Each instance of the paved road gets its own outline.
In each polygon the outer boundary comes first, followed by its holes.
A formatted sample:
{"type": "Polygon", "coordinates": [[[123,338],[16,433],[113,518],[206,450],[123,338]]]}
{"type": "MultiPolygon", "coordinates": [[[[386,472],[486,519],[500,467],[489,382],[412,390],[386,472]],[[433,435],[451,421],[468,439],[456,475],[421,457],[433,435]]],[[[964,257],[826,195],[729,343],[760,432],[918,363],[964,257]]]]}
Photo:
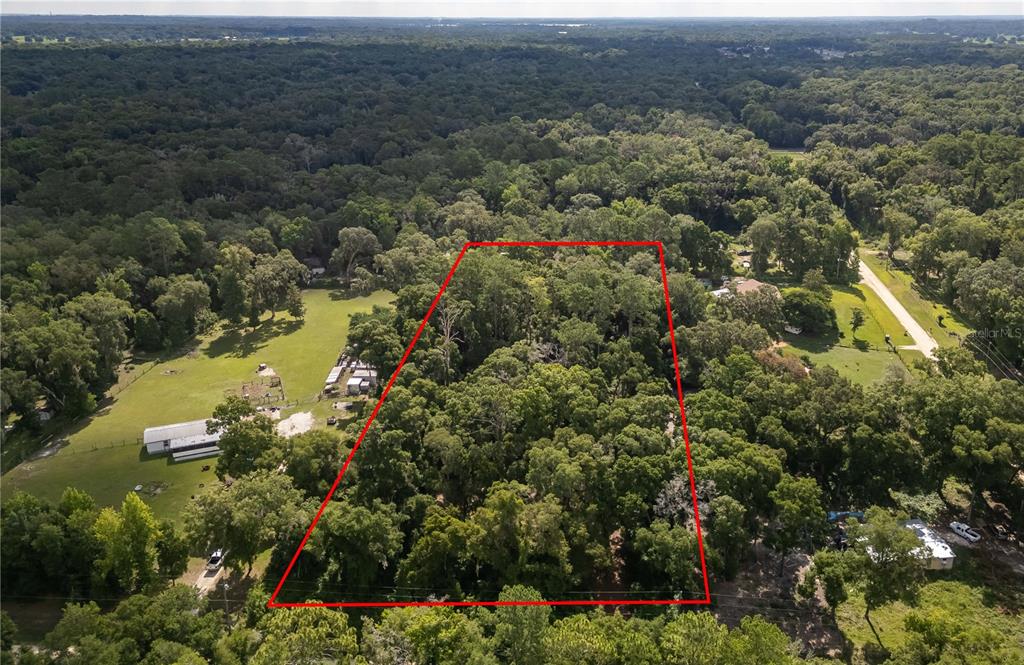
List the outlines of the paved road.
{"type": "Polygon", "coordinates": [[[939,346],[935,340],[909,313],[899,301],[885,285],[864,262],[859,261],[861,281],[874,291],[892,312],[914,341],[914,345],[898,347],[904,349],[921,351],[926,357],[933,358],[933,352],[939,346]]]}

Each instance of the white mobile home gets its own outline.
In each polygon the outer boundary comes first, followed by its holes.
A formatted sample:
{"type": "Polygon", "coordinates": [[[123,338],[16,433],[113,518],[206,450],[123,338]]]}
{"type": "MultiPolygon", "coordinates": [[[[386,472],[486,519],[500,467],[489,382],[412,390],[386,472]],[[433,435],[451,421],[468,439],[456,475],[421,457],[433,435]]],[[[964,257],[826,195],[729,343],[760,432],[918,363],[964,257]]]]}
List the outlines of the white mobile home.
{"type": "Polygon", "coordinates": [[[344,371],[344,367],[340,366],[336,366],[332,368],[325,381],[325,386],[333,385],[333,384],[338,382],[339,379],[344,371]]]}
{"type": "Polygon", "coordinates": [[[913,531],[921,543],[921,547],[917,549],[915,553],[928,570],[950,570],[953,566],[955,554],[949,544],[930,528],[921,519],[913,519],[904,523],[905,527],[913,531]]]}
{"type": "Polygon", "coordinates": [[[199,420],[148,428],[144,430],[143,439],[147,452],[152,455],[171,454],[175,462],[215,455],[220,453],[217,443],[222,435],[219,431],[211,434],[207,432],[207,419],[199,420]]]}

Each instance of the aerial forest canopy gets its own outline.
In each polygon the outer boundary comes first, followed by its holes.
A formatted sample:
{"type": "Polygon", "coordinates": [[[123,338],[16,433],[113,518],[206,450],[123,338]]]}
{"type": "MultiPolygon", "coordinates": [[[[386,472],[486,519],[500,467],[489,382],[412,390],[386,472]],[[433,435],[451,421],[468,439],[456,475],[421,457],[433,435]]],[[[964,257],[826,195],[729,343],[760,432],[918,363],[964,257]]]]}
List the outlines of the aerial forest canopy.
{"type": "Polygon", "coordinates": [[[582,22],[578,25],[476,22],[5,16],[2,38],[2,416],[11,447],[2,469],[47,462],[32,456],[47,436],[102,411],[130,356],[160,361],[193,353],[216,330],[259,332],[282,320],[301,327],[311,289],[327,288],[335,301],[387,291],[391,301],[347,318],[347,351],[388,380],[465,242],[634,239],[662,243],[666,277],[655,248],[474,248],[466,254],[283,589],[281,600],[506,600],[704,597],[704,586],[672,350],[677,353],[714,611],[581,612],[543,607],[486,609],[406,608],[383,611],[267,610],[265,604],[366,421],[284,437],[264,410],[227,396],[210,420],[224,432],[204,487],[163,520],[133,492],[113,507],[71,487],[57,501],[4,491],[0,567],[5,594],[73,600],[40,651],[21,650],[17,662],[158,663],[795,663],[810,655],[876,663],[1017,662],[1024,593],[1005,556],[958,549],[956,576],[921,570],[906,518],[983,520],[1021,531],[1024,519],[1024,21],[968,19],[766,22],[582,22]],[[222,547],[249,590],[243,606],[171,582],[185,575],[188,559],[222,547]],[[925,354],[880,300],[857,285],[867,260],[939,345],[925,354]],[[898,640],[850,626],[885,606],[898,640]],[[841,535],[828,511],[850,510],[860,516],[841,535]]]}

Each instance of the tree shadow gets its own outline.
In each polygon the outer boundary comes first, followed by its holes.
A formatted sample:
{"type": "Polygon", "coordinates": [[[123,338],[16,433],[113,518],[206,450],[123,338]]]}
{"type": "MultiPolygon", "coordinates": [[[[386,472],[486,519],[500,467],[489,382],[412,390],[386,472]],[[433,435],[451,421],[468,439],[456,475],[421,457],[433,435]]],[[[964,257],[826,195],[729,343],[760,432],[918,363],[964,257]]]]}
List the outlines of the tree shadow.
{"type": "Polygon", "coordinates": [[[853,286],[830,285],[834,293],[835,292],[840,292],[851,296],[863,302],[867,302],[867,298],[864,292],[853,286]]]}
{"type": "Polygon", "coordinates": [[[828,351],[839,342],[839,335],[838,331],[831,331],[827,333],[814,335],[808,333],[804,333],[797,335],[785,333],[782,338],[792,347],[801,351],[813,353],[823,353],[828,351]]]}
{"type": "Polygon", "coordinates": [[[328,294],[330,300],[335,302],[351,300],[363,297],[365,297],[365,295],[352,290],[339,287],[329,289],[328,294]]]}
{"type": "MultiPolygon", "coordinates": [[[[980,591],[982,603],[986,606],[999,608],[1012,613],[1019,613],[1024,607],[1024,582],[1007,560],[990,550],[970,548],[958,545],[953,545],[957,558],[957,564],[953,569],[942,574],[941,579],[960,582],[980,591]]],[[[995,548],[1002,546],[997,542],[993,542],[988,547],[995,548]]],[[[1015,551],[1010,559],[1018,558],[1015,551]]]]}
{"type": "MultiPolygon", "coordinates": [[[[880,665],[888,660],[891,655],[890,651],[884,647],[873,643],[866,643],[863,647],[863,652],[864,660],[870,665],[880,665]]],[[[873,625],[871,630],[874,630],[873,625]]]]}
{"type": "Polygon", "coordinates": [[[248,330],[244,327],[234,328],[224,332],[217,338],[209,343],[204,352],[208,357],[213,358],[227,355],[232,357],[245,358],[250,356],[266,345],[270,339],[295,332],[302,327],[304,321],[292,319],[277,319],[264,321],[254,329],[248,330]]]}

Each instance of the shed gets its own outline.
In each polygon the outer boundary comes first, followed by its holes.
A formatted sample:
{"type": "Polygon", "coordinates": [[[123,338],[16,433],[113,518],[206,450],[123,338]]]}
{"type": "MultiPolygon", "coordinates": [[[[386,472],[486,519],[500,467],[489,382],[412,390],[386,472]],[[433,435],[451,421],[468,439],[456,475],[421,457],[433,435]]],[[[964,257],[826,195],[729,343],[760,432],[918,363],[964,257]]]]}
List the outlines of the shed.
{"type": "Polygon", "coordinates": [[[352,377],[361,379],[368,382],[368,385],[372,387],[377,385],[377,371],[373,369],[357,369],[352,373],[352,377]]]}
{"type": "Polygon", "coordinates": [[[346,386],[346,390],[347,394],[352,395],[359,395],[361,392],[361,384],[363,379],[356,377],[352,377],[348,379],[346,386]]]}

